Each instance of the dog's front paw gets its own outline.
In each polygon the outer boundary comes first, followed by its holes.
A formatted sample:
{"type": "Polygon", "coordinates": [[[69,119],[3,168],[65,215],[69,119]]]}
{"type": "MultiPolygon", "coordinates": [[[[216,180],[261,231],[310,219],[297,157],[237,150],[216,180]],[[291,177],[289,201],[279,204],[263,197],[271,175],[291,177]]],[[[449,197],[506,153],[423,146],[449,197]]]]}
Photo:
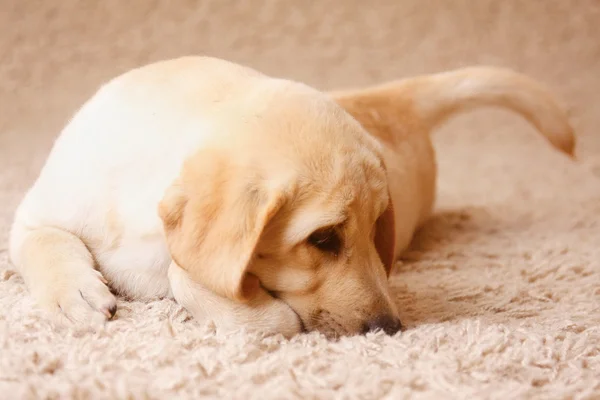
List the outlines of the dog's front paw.
{"type": "Polygon", "coordinates": [[[101,323],[113,318],[117,309],[115,296],[111,293],[101,273],[95,270],[86,269],[58,278],[53,282],[47,282],[43,287],[39,287],[32,293],[38,304],[44,309],[52,313],[58,322],[64,324],[87,325],[101,323]]]}
{"type": "Polygon", "coordinates": [[[173,295],[177,302],[187,309],[200,322],[213,321],[217,331],[224,334],[241,330],[252,331],[267,335],[280,334],[288,338],[300,333],[303,329],[302,323],[296,314],[286,303],[271,296],[263,289],[259,290],[253,299],[247,303],[241,304],[220,296],[190,279],[187,273],[173,262],[169,269],[169,278],[173,295]]]}

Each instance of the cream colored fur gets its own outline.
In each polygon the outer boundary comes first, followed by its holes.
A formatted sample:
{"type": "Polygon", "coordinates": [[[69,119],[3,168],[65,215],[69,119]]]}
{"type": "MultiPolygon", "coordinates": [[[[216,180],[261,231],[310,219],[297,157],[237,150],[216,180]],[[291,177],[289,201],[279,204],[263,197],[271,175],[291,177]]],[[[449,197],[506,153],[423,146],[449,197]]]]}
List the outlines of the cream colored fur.
{"type": "Polygon", "coordinates": [[[559,149],[571,155],[575,139],[564,114],[546,90],[521,74],[493,68],[473,68],[388,83],[379,87],[324,94],[301,84],[267,77],[251,69],[211,58],[188,57],[141,67],[111,81],[87,102],[60,135],[39,177],[18,209],[11,234],[10,253],[36,302],[59,318],[78,323],[101,322],[114,315],[115,300],[105,283],[128,297],[147,299],[172,296],[199,318],[210,318],[223,330],[247,327],[291,336],[303,327],[333,335],[359,333],[372,315],[397,318],[396,304],[390,298],[386,277],[395,258],[405,249],[417,228],[428,218],[434,202],[436,167],[428,132],[455,112],[484,104],[510,108],[526,117],[559,149]],[[331,257],[314,250],[305,240],[317,229],[333,226],[344,240],[342,256],[331,257]]]}

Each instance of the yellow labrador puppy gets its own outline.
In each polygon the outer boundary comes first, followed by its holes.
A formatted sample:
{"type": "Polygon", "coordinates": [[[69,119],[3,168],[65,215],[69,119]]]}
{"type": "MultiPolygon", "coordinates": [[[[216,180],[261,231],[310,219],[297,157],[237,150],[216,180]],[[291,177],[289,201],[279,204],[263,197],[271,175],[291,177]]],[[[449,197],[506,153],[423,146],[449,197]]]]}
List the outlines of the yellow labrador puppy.
{"type": "Polygon", "coordinates": [[[416,228],[429,216],[434,201],[436,164],[428,132],[452,113],[476,106],[493,105],[511,108],[532,122],[555,147],[571,155],[574,145],[573,133],[564,114],[547,90],[524,76],[507,70],[478,67],[398,81],[367,89],[326,94],[296,82],[268,77],[251,69],[212,57],[185,57],[137,68],[107,83],[79,111],[63,130],[38,178],[18,208],[10,237],[10,255],[38,304],[66,322],[89,323],[113,318],[117,303],[107,284],[116,292],[137,299],[173,297],[198,318],[212,320],[221,331],[244,328],[290,336],[303,330],[318,330],[332,337],[380,330],[392,335],[401,329],[397,308],[390,296],[387,277],[398,254],[406,248],[416,228]]]}

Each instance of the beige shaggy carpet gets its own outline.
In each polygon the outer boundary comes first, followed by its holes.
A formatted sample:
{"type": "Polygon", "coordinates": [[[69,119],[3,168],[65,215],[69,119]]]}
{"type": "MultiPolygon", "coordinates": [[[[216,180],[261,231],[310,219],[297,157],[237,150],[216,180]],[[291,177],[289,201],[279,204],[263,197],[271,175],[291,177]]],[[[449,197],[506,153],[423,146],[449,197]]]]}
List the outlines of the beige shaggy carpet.
{"type": "Polygon", "coordinates": [[[595,0],[496,0],[284,1],[151,1],[1,0],[0,5],[0,399],[334,399],[600,399],[600,127],[600,3],[595,0]],[[511,67],[536,77],[554,89],[568,107],[579,138],[576,163],[553,151],[526,123],[507,112],[487,110],[460,117],[435,134],[440,167],[438,210],[397,268],[391,283],[407,330],[396,337],[372,335],[329,342],[313,332],[287,341],[278,337],[262,338],[241,333],[227,337],[214,336],[210,326],[196,323],[177,305],[167,300],[145,304],[120,301],[117,319],[98,332],[79,330],[56,332],[32,305],[22,280],[7,260],[6,241],[13,210],[38,171],[60,127],[101,82],[129,68],[158,59],[202,52],[247,64],[268,73],[301,80],[324,89],[363,84],[472,64],[491,64],[511,67]]]}

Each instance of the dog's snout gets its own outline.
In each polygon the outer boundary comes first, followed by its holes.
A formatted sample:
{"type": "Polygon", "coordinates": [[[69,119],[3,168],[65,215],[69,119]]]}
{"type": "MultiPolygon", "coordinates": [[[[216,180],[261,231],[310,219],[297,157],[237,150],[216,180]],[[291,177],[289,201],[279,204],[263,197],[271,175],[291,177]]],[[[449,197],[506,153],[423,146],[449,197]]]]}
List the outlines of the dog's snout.
{"type": "Polygon", "coordinates": [[[373,332],[378,330],[382,330],[389,335],[393,335],[398,332],[402,330],[402,325],[400,320],[396,317],[388,315],[382,315],[368,321],[364,323],[362,333],[373,332]]]}

